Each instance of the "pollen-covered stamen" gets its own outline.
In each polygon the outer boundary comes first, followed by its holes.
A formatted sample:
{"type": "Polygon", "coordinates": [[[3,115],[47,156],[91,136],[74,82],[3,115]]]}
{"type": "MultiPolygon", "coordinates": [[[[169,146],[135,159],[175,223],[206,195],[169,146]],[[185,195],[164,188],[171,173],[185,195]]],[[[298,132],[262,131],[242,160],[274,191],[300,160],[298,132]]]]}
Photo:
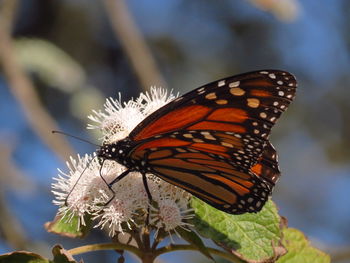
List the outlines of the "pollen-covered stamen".
{"type": "Polygon", "coordinates": [[[119,199],[115,199],[107,206],[97,213],[93,219],[100,219],[99,223],[95,227],[105,228],[103,227],[108,226],[108,231],[110,236],[114,236],[118,232],[123,232],[124,230],[121,224],[125,223],[129,229],[131,228],[130,223],[133,223],[133,216],[134,212],[133,204],[133,200],[119,199]]]}
{"type": "Polygon", "coordinates": [[[193,209],[184,209],[180,203],[176,202],[176,200],[168,198],[166,198],[158,201],[159,208],[151,207],[150,224],[155,226],[158,230],[162,228],[166,231],[170,233],[172,231],[176,233],[176,228],[179,227],[183,228],[187,230],[192,225],[186,222],[193,217],[193,209]]]}
{"type": "Polygon", "coordinates": [[[181,216],[181,212],[179,208],[173,200],[167,200],[163,201],[159,208],[158,213],[158,219],[164,226],[165,231],[168,231],[174,229],[178,226],[181,225],[182,220],[181,216]]]}

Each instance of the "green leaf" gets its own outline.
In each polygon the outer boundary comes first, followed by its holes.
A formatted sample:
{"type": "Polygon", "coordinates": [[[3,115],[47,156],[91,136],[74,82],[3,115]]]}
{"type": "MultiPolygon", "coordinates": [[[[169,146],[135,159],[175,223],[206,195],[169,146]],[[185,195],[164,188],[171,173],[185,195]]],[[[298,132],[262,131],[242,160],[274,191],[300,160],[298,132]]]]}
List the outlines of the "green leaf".
{"type": "Polygon", "coordinates": [[[79,217],[75,216],[71,219],[69,221],[65,218],[59,217],[61,216],[56,216],[54,220],[51,222],[47,222],[45,225],[46,230],[49,232],[68,237],[73,238],[80,237],[80,238],[84,237],[88,234],[92,227],[92,224],[91,219],[89,216],[85,216],[85,221],[86,225],[85,226],[79,225],[79,217]]]}
{"type": "Polygon", "coordinates": [[[290,228],[286,228],[283,230],[284,238],[283,243],[289,252],[282,257],[276,262],[281,263],[301,263],[299,262],[308,263],[331,263],[330,256],[323,252],[311,246],[310,243],[304,235],[303,233],[296,229],[290,228]]]}
{"type": "Polygon", "coordinates": [[[62,246],[58,245],[57,245],[53,247],[52,252],[54,257],[53,262],[56,263],[78,263],[74,259],[62,246]]]}
{"type": "Polygon", "coordinates": [[[248,213],[240,215],[232,215],[216,209],[196,198],[192,198],[191,205],[194,209],[196,215],[193,224],[200,235],[209,238],[232,253],[248,262],[265,262],[273,260],[287,252],[280,242],[282,234],[280,227],[280,217],[277,212],[277,208],[272,201],[268,201],[259,213],[248,213]]]}
{"type": "Polygon", "coordinates": [[[0,256],[0,262],[3,263],[46,263],[50,263],[50,261],[37,254],[31,252],[23,251],[16,251],[14,252],[1,255],[0,256]]]}
{"type": "Polygon", "coordinates": [[[214,259],[209,252],[207,248],[204,244],[201,238],[193,231],[187,231],[179,227],[176,229],[176,233],[177,231],[181,237],[189,243],[197,247],[198,251],[202,253],[203,255],[212,260],[215,261],[214,259]]]}

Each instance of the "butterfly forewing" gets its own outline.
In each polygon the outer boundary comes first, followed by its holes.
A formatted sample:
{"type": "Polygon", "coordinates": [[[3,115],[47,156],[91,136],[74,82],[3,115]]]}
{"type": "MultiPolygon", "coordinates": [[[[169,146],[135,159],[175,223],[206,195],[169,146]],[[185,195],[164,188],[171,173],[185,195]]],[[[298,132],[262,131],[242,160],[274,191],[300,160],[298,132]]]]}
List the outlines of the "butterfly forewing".
{"type": "Polygon", "coordinates": [[[265,139],[267,138],[273,125],[295,96],[296,86],[296,80],[291,74],[281,71],[271,70],[253,72],[231,77],[207,84],[176,99],[153,113],[137,126],[130,134],[131,139],[136,141],[145,139],[165,133],[184,129],[191,130],[216,130],[229,131],[244,134],[250,134],[265,139]]]}

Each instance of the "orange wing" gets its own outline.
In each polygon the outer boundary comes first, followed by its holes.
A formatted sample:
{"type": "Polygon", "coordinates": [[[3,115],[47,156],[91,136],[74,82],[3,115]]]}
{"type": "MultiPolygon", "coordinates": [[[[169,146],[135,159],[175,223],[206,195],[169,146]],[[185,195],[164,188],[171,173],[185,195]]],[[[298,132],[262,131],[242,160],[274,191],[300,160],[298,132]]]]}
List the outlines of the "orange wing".
{"type": "Polygon", "coordinates": [[[272,70],[270,71],[260,71],[243,74],[213,82],[192,91],[180,97],[169,103],[152,114],[143,121],[130,133],[129,138],[134,141],[139,141],[163,134],[181,130],[212,130],[230,132],[241,134],[251,134],[256,137],[267,139],[271,129],[281,114],[288,106],[295,96],[296,86],[296,80],[291,74],[281,71],[272,70]]]}
{"type": "Polygon", "coordinates": [[[169,141],[171,146],[166,146],[154,148],[145,148],[141,151],[137,150],[132,153],[131,157],[136,160],[142,160],[147,162],[148,172],[152,173],[166,181],[187,191],[211,205],[223,211],[230,213],[237,214],[260,211],[271,192],[273,185],[270,181],[265,180],[261,174],[258,176],[251,172],[236,165],[238,164],[222,155],[224,149],[218,149],[214,148],[209,151],[204,146],[202,151],[197,147],[191,147],[197,143],[184,145],[185,141],[176,140],[178,141],[169,141]],[[173,142],[178,144],[174,147],[173,142]]]}
{"type": "Polygon", "coordinates": [[[289,73],[281,71],[270,70],[248,73],[220,80],[206,85],[184,95],[169,103],[152,114],[139,124],[130,134],[128,139],[134,144],[128,155],[132,163],[142,162],[149,172],[154,174],[167,181],[184,189],[215,207],[229,213],[238,214],[246,212],[256,212],[260,210],[271,193],[274,184],[280,175],[277,164],[276,153],[268,139],[272,127],[280,116],[286,109],[295,96],[296,84],[295,78],[289,73]]]}
{"type": "Polygon", "coordinates": [[[245,136],[241,135],[237,137],[233,134],[215,131],[207,132],[194,131],[190,132],[176,132],[167,137],[163,136],[138,144],[129,156],[134,160],[140,162],[144,161],[149,172],[154,174],[172,184],[182,188],[215,207],[226,212],[237,214],[248,212],[256,212],[260,210],[270,194],[274,184],[265,171],[269,171],[264,162],[268,159],[260,156],[265,156],[265,141],[260,139],[253,140],[249,135],[245,136]],[[253,149],[248,145],[255,145],[253,149]],[[257,169],[251,169],[252,165],[257,169]]]}
{"type": "Polygon", "coordinates": [[[278,164],[278,159],[276,151],[270,142],[269,141],[265,147],[264,146],[264,151],[261,157],[259,158],[258,163],[251,167],[251,171],[258,176],[263,178],[273,184],[275,184],[279,178],[281,174],[278,164]]]}

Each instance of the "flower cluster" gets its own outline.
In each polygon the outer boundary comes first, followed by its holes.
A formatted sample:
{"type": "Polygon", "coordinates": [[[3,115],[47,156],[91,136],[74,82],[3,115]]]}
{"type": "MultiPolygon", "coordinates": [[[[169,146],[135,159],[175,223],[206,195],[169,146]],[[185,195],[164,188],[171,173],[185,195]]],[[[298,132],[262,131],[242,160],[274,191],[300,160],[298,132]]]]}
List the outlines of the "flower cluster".
{"type": "MultiPolygon", "coordinates": [[[[148,185],[154,202],[150,203],[142,180],[142,175],[134,171],[112,186],[113,193],[106,183],[112,181],[127,168],[116,162],[106,160],[102,168],[95,154],[91,155],[79,156],[75,159],[71,158],[67,165],[70,172],[66,173],[60,170],[58,176],[52,186],[52,191],[55,196],[54,204],[59,205],[59,214],[68,219],[78,215],[80,225],[85,225],[84,216],[91,215],[97,222],[96,227],[107,228],[111,236],[144,223],[148,217],[149,224],[157,230],[162,229],[169,232],[178,227],[185,228],[189,226],[186,220],[192,217],[192,210],[188,208],[190,194],[166,182],[151,174],[147,175],[148,185]]],[[[141,93],[138,99],[122,103],[120,96],[117,100],[110,98],[106,100],[103,111],[93,111],[93,115],[87,117],[95,123],[87,125],[89,129],[99,129],[102,133],[102,139],[104,143],[111,143],[126,137],[139,122],[159,108],[175,98],[172,94],[168,95],[165,90],[152,88],[150,93],[141,93]]]]}

